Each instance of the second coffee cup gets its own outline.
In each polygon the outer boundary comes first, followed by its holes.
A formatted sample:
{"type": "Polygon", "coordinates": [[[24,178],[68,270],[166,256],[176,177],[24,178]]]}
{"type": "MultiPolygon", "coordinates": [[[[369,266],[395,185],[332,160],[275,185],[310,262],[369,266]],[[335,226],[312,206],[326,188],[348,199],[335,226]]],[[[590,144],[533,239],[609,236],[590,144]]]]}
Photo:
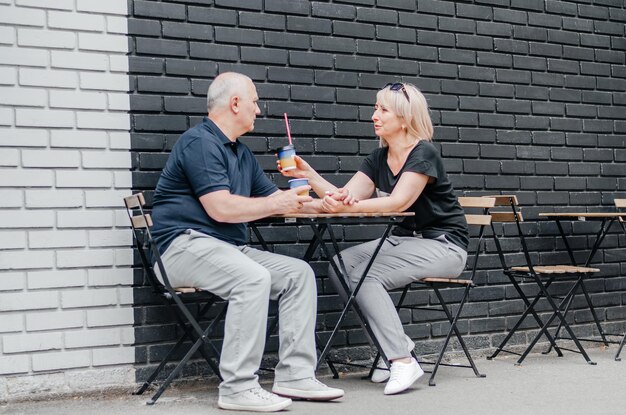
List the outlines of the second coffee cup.
{"type": "MultiPolygon", "coordinates": [[[[290,189],[302,186],[305,186],[309,184],[308,179],[304,178],[299,178],[295,179],[292,179],[288,181],[289,187],[290,189]]],[[[309,194],[309,190],[305,190],[298,193],[299,196],[306,196],[309,194]]]]}

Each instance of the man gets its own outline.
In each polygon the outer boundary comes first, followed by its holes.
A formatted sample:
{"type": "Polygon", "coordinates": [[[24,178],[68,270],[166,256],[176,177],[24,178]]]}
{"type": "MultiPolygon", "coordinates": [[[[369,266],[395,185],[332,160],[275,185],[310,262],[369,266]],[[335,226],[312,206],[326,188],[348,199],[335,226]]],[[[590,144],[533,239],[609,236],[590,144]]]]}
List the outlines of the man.
{"type": "Polygon", "coordinates": [[[343,396],[343,390],[328,387],[315,379],[316,352],[315,348],[316,288],[314,273],[308,264],[300,260],[247,247],[247,222],[271,215],[311,209],[311,196],[298,196],[297,192],[311,189],[308,185],[282,192],[266,177],[250,150],[237,137],[253,130],[256,116],[260,114],[256,89],[249,77],[231,72],[219,75],[210,86],[207,95],[208,117],[184,133],[174,146],[156,187],[153,206],[154,233],[172,286],[192,286],[207,290],[229,301],[220,366],[223,381],[219,387],[218,407],[225,409],[269,412],[282,410],[291,404],[291,398],[318,400],[332,400],[343,396]],[[261,389],[255,372],[259,369],[264,348],[269,299],[279,301],[279,362],[275,369],[274,394],[261,389]]]}

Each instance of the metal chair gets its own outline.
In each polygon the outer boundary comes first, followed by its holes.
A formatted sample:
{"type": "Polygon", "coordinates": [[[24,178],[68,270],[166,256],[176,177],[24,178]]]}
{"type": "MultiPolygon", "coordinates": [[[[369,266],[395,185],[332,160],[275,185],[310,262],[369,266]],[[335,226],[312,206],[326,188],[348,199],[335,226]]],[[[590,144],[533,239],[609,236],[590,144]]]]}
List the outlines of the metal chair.
{"type": "Polygon", "coordinates": [[[520,356],[516,364],[519,366],[544,334],[558,355],[562,356],[561,349],[581,353],[589,365],[594,363],[587,354],[565,318],[573,297],[582,285],[585,278],[600,271],[596,268],[567,265],[535,265],[532,261],[521,224],[524,220],[515,195],[485,196],[496,199],[496,206],[509,206],[511,211],[499,212],[491,211],[493,237],[503,269],[503,273],[507,276],[525,304],[526,309],[495,351],[488,359],[493,359],[502,351],[520,356]],[[507,266],[504,256],[499,234],[493,224],[500,222],[508,222],[515,223],[515,233],[514,238],[518,240],[523,254],[525,265],[519,266],[507,266]],[[533,317],[539,328],[538,332],[522,354],[503,349],[529,315],[533,317]],[[556,338],[552,336],[548,330],[555,319],[559,320],[559,325],[565,329],[576,346],[578,350],[572,350],[556,345],[556,338]],[[549,293],[549,287],[557,280],[575,280],[568,292],[557,305],[554,296],[549,293]],[[546,299],[550,307],[552,314],[545,322],[540,318],[535,308],[542,297],[546,299]],[[538,293],[531,301],[519,285],[519,281],[528,282],[534,282],[538,289],[538,293]]]}
{"type": "Polygon", "coordinates": [[[218,368],[219,352],[209,338],[217,325],[224,317],[227,307],[227,303],[212,293],[191,287],[172,287],[170,283],[158,249],[150,231],[152,224],[151,216],[144,211],[145,199],[143,193],[138,193],[131,196],[125,197],[124,201],[132,228],[137,250],[146,276],[154,292],[173,314],[178,326],[182,331],[182,335],[143,384],[133,393],[137,395],[143,394],[177,353],[186,347],[186,353],[147,403],[149,405],[154,404],[172,381],[182,370],[191,357],[198,351],[221,381],[222,379],[218,368]],[[214,305],[221,308],[214,317],[209,319],[210,323],[206,328],[202,328],[199,320],[206,317],[214,305]],[[154,260],[163,280],[162,284],[158,279],[155,270],[150,258],[154,260]],[[208,348],[213,357],[206,352],[208,348]]]}
{"type": "MultiPolygon", "coordinates": [[[[398,312],[403,309],[433,311],[444,313],[450,325],[442,346],[435,362],[420,361],[421,364],[433,364],[429,381],[429,386],[436,386],[435,378],[440,366],[445,366],[465,368],[471,368],[477,377],[487,377],[479,372],[473,360],[461,333],[458,327],[458,322],[461,316],[463,308],[469,297],[470,290],[475,286],[474,282],[481,249],[484,245],[484,230],[491,222],[491,216],[481,211],[481,214],[465,214],[466,220],[471,230],[476,230],[476,243],[472,255],[468,256],[467,266],[472,265],[468,279],[430,277],[421,279],[405,286],[396,305],[398,312]],[[412,287],[425,287],[432,289],[438,301],[438,305],[428,307],[413,305],[406,305],[407,294],[412,287]],[[442,362],[453,334],[462,348],[467,359],[469,365],[447,364],[442,362]],[[455,313],[450,310],[451,305],[446,300],[441,291],[449,288],[459,288],[463,289],[460,302],[455,313]]],[[[494,206],[496,200],[479,197],[459,197],[459,204],[465,209],[475,208],[485,210],[494,206]]],[[[368,377],[372,375],[377,366],[380,355],[377,355],[368,377]]],[[[416,353],[412,350],[411,354],[417,359],[416,353]]]]}
{"type": "MultiPolygon", "coordinates": [[[[622,338],[615,356],[615,361],[621,361],[620,355],[626,341],[626,331],[622,338]]],[[[626,199],[615,199],[614,201],[615,205],[618,210],[622,209],[626,209],[626,199]]],[[[626,237],[626,227],[624,224],[626,221],[626,212],[625,216],[619,218],[619,223],[626,237]]]]}

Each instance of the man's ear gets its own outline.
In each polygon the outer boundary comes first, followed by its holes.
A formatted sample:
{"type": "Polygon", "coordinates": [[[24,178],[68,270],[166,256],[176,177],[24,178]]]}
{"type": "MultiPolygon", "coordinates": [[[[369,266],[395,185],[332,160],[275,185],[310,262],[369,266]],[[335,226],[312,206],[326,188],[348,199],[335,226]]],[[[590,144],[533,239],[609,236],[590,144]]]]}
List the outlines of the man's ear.
{"type": "Polygon", "coordinates": [[[239,97],[237,96],[233,96],[230,101],[230,107],[232,111],[236,114],[238,113],[240,109],[239,106],[239,97]]]}

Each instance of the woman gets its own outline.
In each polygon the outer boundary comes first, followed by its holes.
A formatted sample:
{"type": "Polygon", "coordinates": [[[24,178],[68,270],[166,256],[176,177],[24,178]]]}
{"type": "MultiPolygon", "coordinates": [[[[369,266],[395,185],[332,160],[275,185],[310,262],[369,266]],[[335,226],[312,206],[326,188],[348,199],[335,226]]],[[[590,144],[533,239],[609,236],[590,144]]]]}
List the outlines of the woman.
{"type": "MultiPolygon", "coordinates": [[[[375,382],[382,382],[389,378],[384,393],[393,394],[407,390],[424,372],[410,353],[415,345],[405,334],[400,320],[388,292],[424,277],[457,277],[463,271],[467,255],[468,233],[464,213],[457,200],[438,151],[432,143],[433,128],[425,98],[417,88],[411,84],[395,83],[387,85],[377,93],[375,108],[372,118],[375,134],[379,137],[381,146],[364,160],[359,170],[342,189],[338,189],[323,178],[301,158],[296,157],[297,169],[282,173],[287,176],[308,178],[311,186],[321,199],[318,203],[321,210],[327,212],[382,212],[405,211],[415,212],[415,216],[406,218],[399,226],[395,227],[383,245],[356,298],[391,365],[390,371],[377,369],[371,379],[375,382]]],[[[354,289],[378,241],[372,241],[341,251],[348,274],[348,285],[354,289]]],[[[333,268],[329,266],[329,276],[345,299],[341,284],[333,268]]]]}

